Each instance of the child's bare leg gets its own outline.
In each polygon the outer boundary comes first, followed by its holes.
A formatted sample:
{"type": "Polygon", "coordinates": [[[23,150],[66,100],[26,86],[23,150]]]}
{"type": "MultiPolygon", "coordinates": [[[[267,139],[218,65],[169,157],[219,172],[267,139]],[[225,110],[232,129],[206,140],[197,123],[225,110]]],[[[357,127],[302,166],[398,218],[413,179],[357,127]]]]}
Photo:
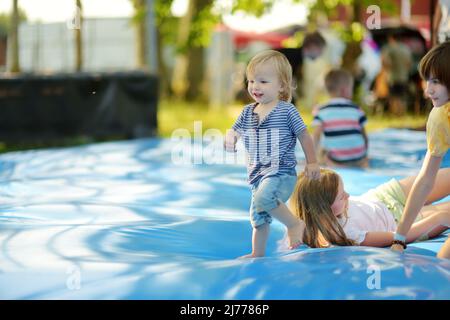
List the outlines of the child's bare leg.
{"type": "MultiPolygon", "coordinates": [[[[436,176],[436,179],[433,187],[426,201],[426,204],[429,204],[439,200],[449,195],[450,193],[450,168],[445,168],[439,170],[436,176]]],[[[409,194],[416,178],[416,176],[412,176],[399,180],[399,182],[404,192],[407,198],[409,194]]]]}
{"type": "Polygon", "coordinates": [[[265,254],[266,247],[268,236],[269,236],[270,226],[268,223],[265,223],[261,225],[253,228],[252,241],[252,253],[250,254],[245,255],[239,258],[246,258],[263,257],[265,254]]]}
{"type": "Polygon", "coordinates": [[[416,240],[422,236],[426,234],[430,237],[434,237],[445,231],[450,223],[450,211],[437,211],[432,212],[431,211],[421,220],[413,224],[410,230],[407,235],[407,242],[412,242],[416,240]]]}
{"type": "Polygon", "coordinates": [[[441,249],[440,250],[437,255],[438,258],[445,259],[450,259],[450,238],[448,238],[441,249]]]}
{"type": "Polygon", "coordinates": [[[269,236],[270,226],[267,222],[257,227],[253,228],[252,243],[252,255],[255,257],[261,257],[265,255],[267,241],[269,236]]]}
{"type": "Polygon", "coordinates": [[[435,204],[429,205],[425,205],[420,211],[420,215],[424,218],[428,216],[432,215],[439,211],[445,211],[450,212],[450,201],[445,201],[447,202],[443,202],[435,204]]]}
{"type": "Polygon", "coordinates": [[[284,203],[281,203],[278,207],[270,211],[270,214],[277,219],[287,227],[287,234],[289,243],[289,247],[293,249],[297,247],[303,243],[304,223],[295,217],[284,203]]]}

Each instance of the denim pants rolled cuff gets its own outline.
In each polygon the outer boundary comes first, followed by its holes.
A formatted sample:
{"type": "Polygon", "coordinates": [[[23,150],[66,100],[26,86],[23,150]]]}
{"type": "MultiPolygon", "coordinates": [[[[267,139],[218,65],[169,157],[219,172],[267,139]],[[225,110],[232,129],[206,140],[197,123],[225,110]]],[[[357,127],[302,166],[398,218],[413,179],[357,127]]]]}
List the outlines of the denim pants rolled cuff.
{"type": "Polygon", "coordinates": [[[270,215],[269,212],[279,207],[281,203],[281,201],[277,198],[267,201],[262,205],[258,208],[259,207],[254,208],[256,209],[256,214],[261,214],[266,213],[270,215]]]}
{"type": "Polygon", "coordinates": [[[273,219],[270,214],[269,214],[266,212],[260,212],[255,214],[257,216],[256,219],[251,219],[251,224],[253,228],[257,228],[267,223],[267,224],[271,224],[273,220],[273,219]]]}

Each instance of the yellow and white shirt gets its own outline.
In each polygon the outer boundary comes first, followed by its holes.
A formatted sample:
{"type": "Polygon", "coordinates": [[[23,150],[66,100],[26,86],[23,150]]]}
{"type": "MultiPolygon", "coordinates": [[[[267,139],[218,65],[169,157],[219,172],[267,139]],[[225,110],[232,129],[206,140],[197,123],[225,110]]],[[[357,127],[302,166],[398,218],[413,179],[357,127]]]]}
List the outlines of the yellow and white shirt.
{"type": "Polygon", "coordinates": [[[450,147],[450,101],[444,105],[440,107],[434,107],[430,113],[429,116],[426,127],[427,142],[428,150],[432,156],[444,156],[450,147]]]}

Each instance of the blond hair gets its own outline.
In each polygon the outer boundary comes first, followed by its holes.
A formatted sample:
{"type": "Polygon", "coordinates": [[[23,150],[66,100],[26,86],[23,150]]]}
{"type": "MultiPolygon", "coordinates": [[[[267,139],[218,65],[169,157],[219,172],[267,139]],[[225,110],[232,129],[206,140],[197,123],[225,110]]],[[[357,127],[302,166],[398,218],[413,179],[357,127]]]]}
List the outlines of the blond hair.
{"type": "Polygon", "coordinates": [[[291,102],[292,98],[292,91],[293,87],[292,82],[292,68],[290,64],[285,55],[277,51],[273,50],[267,50],[259,53],[254,56],[250,61],[247,66],[246,71],[246,75],[247,79],[250,74],[254,74],[257,67],[261,64],[268,62],[273,64],[277,72],[280,83],[281,83],[282,91],[280,92],[279,99],[287,102],[291,102]]]}
{"type": "Polygon", "coordinates": [[[353,77],[349,71],[342,69],[334,69],[330,71],[326,74],[325,81],[325,86],[329,94],[338,94],[340,89],[353,86],[353,77]]]}
{"type": "Polygon", "coordinates": [[[327,169],[321,169],[321,174],[319,180],[313,180],[305,177],[303,172],[299,176],[289,203],[291,209],[295,216],[303,220],[306,225],[303,241],[311,247],[327,247],[331,244],[346,246],[349,245],[355,245],[355,242],[347,237],[337,218],[333,213],[331,207],[337,196],[340,177],[334,171],[327,169]]]}

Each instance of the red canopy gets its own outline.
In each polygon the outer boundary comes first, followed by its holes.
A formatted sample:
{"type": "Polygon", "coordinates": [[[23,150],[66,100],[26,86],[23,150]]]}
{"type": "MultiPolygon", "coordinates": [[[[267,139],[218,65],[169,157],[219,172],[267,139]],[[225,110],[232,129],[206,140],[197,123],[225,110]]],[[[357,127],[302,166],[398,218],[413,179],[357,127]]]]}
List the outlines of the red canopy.
{"type": "Polygon", "coordinates": [[[250,43],[254,41],[259,41],[267,43],[271,48],[278,48],[282,47],[282,41],[290,37],[288,36],[290,35],[273,32],[260,33],[254,32],[249,32],[234,30],[228,27],[222,25],[218,27],[218,30],[227,30],[231,32],[233,36],[233,41],[236,49],[241,49],[245,47],[250,43]]]}

